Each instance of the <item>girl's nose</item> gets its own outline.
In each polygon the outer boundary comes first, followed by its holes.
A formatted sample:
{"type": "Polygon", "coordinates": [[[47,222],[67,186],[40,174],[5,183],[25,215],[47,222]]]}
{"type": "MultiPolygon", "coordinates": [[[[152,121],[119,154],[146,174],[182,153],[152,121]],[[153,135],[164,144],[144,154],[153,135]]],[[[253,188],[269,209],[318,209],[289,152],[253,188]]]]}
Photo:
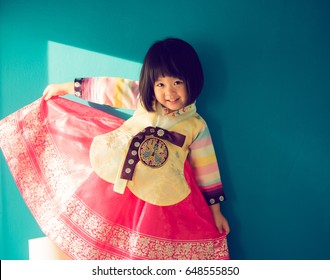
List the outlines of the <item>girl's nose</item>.
{"type": "Polygon", "coordinates": [[[175,87],[171,86],[169,86],[166,91],[166,94],[170,96],[172,96],[176,95],[176,91],[175,87]]]}

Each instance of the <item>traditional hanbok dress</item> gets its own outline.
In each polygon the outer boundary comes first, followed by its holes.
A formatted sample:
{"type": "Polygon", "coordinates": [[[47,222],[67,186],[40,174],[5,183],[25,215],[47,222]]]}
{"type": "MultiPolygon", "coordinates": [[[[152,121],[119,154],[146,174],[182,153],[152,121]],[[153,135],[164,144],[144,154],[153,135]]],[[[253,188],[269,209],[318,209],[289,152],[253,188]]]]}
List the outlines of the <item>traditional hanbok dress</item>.
{"type": "Polygon", "coordinates": [[[192,104],[175,112],[169,112],[159,104],[155,102],[155,112],[148,112],[140,105],[138,82],[119,78],[102,77],[96,78],[75,79],[76,95],[89,101],[121,108],[136,108],[134,115],[126,121],[94,108],[60,97],[53,98],[47,101],[41,98],[0,121],[0,146],[22,196],[44,233],[64,252],[73,259],[222,259],[229,259],[226,235],[218,233],[209,205],[225,200],[217,162],[210,134],[205,121],[196,111],[196,105],[192,104]]]}

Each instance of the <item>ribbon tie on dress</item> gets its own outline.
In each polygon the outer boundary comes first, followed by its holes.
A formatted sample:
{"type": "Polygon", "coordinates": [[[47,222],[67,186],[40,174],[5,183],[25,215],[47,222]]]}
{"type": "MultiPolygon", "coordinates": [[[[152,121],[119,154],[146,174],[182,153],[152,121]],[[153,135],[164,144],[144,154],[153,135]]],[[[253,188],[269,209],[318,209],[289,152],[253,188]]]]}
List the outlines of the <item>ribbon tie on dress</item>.
{"type": "MultiPolygon", "coordinates": [[[[157,127],[148,126],[148,127],[144,129],[133,137],[128,149],[125,159],[122,164],[122,170],[117,173],[117,177],[115,181],[114,187],[114,191],[123,194],[125,189],[127,185],[127,180],[131,181],[133,177],[136,165],[140,160],[139,149],[142,144],[142,146],[146,145],[146,149],[153,145],[148,145],[148,143],[144,142],[147,136],[155,136],[147,139],[155,139],[154,152],[162,156],[162,153],[159,148],[157,142],[163,142],[165,140],[181,148],[185,142],[186,136],[177,132],[171,131],[157,127]]],[[[165,161],[158,165],[153,165],[156,167],[160,167],[165,163],[166,159],[165,161]]],[[[148,160],[146,161],[143,157],[143,162],[148,165],[148,160]]]]}
{"type": "Polygon", "coordinates": [[[150,127],[152,126],[146,128],[133,137],[128,150],[122,169],[120,178],[126,180],[132,180],[136,164],[140,161],[140,156],[138,151],[141,145],[147,136],[153,136],[159,139],[168,141],[173,144],[177,146],[182,147],[185,141],[186,136],[176,132],[168,131],[164,129],[157,127],[150,127]]]}
{"type": "MultiPolygon", "coordinates": [[[[186,136],[176,132],[170,131],[157,127],[148,126],[144,129],[133,137],[128,149],[125,159],[122,164],[122,170],[117,173],[117,177],[114,184],[114,190],[115,192],[123,194],[127,184],[128,179],[131,181],[133,177],[136,165],[140,160],[139,149],[142,144],[142,146],[146,145],[146,149],[148,149],[148,143],[144,142],[147,136],[154,136],[147,139],[148,140],[153,138],[157,143],[157,141],[162,142],[165,140],[177,146],[182,147],[185,141],[186,136]]],[[[154,150],[158,155],[162,155],[158,148],[158,144],[154,145],[154,150]]],[[[145,159],[146,158],[142,159],[145,164],[149,165],[145,159]]],[[[159,165],[154,166],[159,167],[163,165],[165,161],[159,165]]]]}

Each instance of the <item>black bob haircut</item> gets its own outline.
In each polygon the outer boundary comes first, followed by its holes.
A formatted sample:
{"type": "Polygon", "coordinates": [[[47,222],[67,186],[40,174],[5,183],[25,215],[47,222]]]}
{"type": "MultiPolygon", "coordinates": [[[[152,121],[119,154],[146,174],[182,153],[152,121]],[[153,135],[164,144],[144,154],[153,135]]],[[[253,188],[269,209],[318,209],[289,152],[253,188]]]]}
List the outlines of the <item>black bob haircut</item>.
{"type": "Polygon", "coordinates": [[[188,95],[188,101],[187,105],[194,103],[201,92],[204,82],[203,70],[198,56],[193,47],[188,43],[180,39],[174,38],[167,38],[167,39],[155,42],[149,49],[144,59],[144,62],[141,70],[139,84],[139,88],[142,104],[147,111],[151,112],[155,111],[154,104],[155,99],[154,86],[155,81],[160,77],[165,76],[176,77],[183,80],[186,84],[188,95]]]}

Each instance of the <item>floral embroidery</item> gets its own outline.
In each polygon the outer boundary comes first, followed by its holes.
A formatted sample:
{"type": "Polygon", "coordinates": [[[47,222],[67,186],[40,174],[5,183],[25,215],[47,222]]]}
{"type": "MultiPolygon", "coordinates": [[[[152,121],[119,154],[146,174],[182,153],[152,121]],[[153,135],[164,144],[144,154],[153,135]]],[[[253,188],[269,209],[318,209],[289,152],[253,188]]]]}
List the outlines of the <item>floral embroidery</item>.
{"type": "Polygon", "coordinates": [[[171,111],[167,108],[163,107],[164,115],[170,116],[172,117],[176,117],[181,115],[182,114],[187,112],[188,111],[192,110],[194,108],[194,104],[191,104],[187,106],[175,111],[171,111]]]}
{"type": "Polygon", "coordinates": [[[145,139],[142,143],[139,148],[139,157],[142,162],[147,165],[154,168],[158,168],[165,164],[166,161],[168,157],[168,149],[165,142],[162,140],[158,138],[152,138],[145,139]]]}
{"type": "MultiPolygon", "coordinates": [[[[204,240],[192,241],[184,240],[178,241],[154,237],[139,233],[125,227],[115,224],[110,223],[94,213],[78,200],[73,198],[68,207],[66,214],[77,226],[82,227],[87,235],[104,243],[117,251],[126,252],[128,259],[212,259],[216,256],[224,258],[228,257],[228,249],[225,237],[209,240],[204,240]],[[85,217],[83,221],[80,217],[85,217]]],[[[101,254],[98,259],[111,255],[110,251],[107,253],[101,254]]],[[[124,256],[112,256],[113,259],[122,259],[124,256]]],[[[89,258],[89,255],[84,255],[84,258],[89,258]]]]}

